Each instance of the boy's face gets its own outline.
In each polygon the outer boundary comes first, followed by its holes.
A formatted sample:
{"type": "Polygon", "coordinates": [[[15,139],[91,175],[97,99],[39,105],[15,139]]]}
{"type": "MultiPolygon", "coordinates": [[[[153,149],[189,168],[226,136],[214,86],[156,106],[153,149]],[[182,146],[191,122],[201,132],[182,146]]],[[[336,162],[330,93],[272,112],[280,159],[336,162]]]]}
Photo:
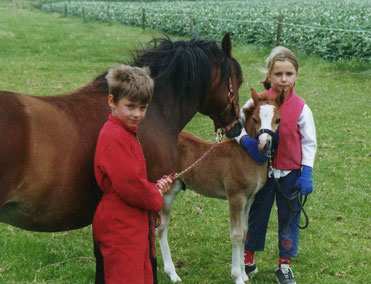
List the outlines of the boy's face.
{"type": "Polygon", "coordinates": [[[149,104],[142,104],[138,102],[132,101],[125,97],[121,99],[116,103],[114,103],[113,96],[110,94],[108,97],[108,103],[112,111],[112,115],[116,117],[125,124],[130,127],[138,126],[140,122],[144,119],[148,105],[149,104]]]}

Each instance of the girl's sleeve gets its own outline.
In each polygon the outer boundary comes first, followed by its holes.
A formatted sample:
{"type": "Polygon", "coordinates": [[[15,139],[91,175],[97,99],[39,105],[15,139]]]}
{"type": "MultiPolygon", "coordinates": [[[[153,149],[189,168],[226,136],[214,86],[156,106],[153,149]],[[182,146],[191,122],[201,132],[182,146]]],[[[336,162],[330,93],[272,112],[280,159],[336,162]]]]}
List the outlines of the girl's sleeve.
{"type": "Polygon", "coordinates": [[[139,173],[139,164],[137,159],[131,150],[129,145],[117,139],[113,138],[107,146],[102,156],[101,162],[99,166],[105,172],[109,179],[114,192],[124,201],[131,205],[139,207],[148,210],[159,211],[162,207],[162,197],[155,184],[150,182],[145,178],[141,177],[139,173]]]}
{"type": "Polygon", "coordinates": [[[254,106],[254,102],[252,98],[250,98],[244,105],[241,109],[240,107],[240,118],[243,119],[243,124],[245,121],[245,115],[243,111],[243,109],[245,109],[250,108],[253,104],[254,106]]]}
{"type": "Polygon", "coordinates": [[[316,133],[313,115],[309,107],[305,104],[301,113],[299,119],[298,123],[301,136],[302,152],[302,165],[308,166],[313,168],[315,156],[317,148],[316,133]]]}

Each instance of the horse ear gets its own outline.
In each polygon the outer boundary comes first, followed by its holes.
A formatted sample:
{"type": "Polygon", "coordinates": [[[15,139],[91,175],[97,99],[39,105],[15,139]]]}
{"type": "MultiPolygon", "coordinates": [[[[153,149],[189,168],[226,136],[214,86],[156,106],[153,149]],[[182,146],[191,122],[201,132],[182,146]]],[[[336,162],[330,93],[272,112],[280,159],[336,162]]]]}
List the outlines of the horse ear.
{"type": "Polygon", "coordinates": [[[284,91],[283,89],[280,95],[275,98],[277,99],[275,99],[277,104],[280,106],[282,106],[282,105],[284,102],[285,97],[284,92],[284,91]]]}
{"type": "Polygon", "coordinates": [[[222,48],[227,57],[231,58],[232,56],[231,52],[232,50],[232,44],[229,33],[228,31],[223,38],[222,43],[222,48]]]}
{"type": "Polygon", "coordinates": [[[252,88],[250,88],[251,96],[251,97],[253,100],[256,107],[258,104],[259,97],[256,91],[252,88]]]}

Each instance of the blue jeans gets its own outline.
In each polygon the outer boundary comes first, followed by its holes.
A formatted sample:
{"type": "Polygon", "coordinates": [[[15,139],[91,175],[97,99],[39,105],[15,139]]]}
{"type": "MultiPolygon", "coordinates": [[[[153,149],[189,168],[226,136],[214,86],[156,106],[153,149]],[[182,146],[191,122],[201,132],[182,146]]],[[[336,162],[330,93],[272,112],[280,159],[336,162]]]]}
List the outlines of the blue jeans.
{"type": "MultiPolygon", "coordinates": [[[[299,237],[299,228],[296,224],[300,222],[300,215],[290,210],[289,202],[282,195],[276,187],[275,179],[269,178],[263,188],[256,194],[254,202],[251,207],[248,222],[248,237],[245,243],[245,249],[252,251],[264,251],[265,241],[268,223],[272,207],[275,198],[278,210],[278,238],[279,256],[286,258],[297,256],[299,237]]],[[[291,196],[295,190],[294,185],[301,174],[301,170],[294,170],[284,177],[278,179],[282,192],[287,196],[291,196]]],[[[292,203],[291,208],[296,209],[298,208],[298,200],[296,199],[292,203]]]]}

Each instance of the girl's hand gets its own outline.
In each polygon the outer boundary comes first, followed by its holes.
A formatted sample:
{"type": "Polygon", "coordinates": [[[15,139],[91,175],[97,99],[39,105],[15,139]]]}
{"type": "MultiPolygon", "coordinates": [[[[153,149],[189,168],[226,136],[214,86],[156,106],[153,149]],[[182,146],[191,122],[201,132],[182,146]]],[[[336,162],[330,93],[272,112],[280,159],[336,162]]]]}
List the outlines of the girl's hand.
{"type": "Polygon", "coordinates": [[[157,179],[156,185],[161,192],[163,193],[161,194],[166,194],[171,188],[172,182],[173,182],[169,177],[165,176],[158,180],[157,179]]]}

